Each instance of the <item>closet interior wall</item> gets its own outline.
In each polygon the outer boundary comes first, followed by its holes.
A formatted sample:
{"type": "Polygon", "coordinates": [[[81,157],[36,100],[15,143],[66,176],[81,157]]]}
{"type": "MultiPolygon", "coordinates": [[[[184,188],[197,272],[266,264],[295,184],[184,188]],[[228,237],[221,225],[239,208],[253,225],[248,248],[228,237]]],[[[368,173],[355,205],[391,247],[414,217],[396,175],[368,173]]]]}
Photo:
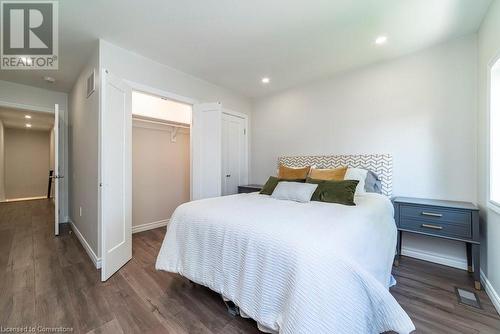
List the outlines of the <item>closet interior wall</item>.
{"type": "Polygon", "coordinates": [[[188,127],[175,127],[157,122],[150,122],[134,119],[132,131],[132,187],[133,199],[132,220],[133,230],[138,231],[145,226],[160,226],[166,224],[177,206],[190,200],[190,131],[188,127]]]}

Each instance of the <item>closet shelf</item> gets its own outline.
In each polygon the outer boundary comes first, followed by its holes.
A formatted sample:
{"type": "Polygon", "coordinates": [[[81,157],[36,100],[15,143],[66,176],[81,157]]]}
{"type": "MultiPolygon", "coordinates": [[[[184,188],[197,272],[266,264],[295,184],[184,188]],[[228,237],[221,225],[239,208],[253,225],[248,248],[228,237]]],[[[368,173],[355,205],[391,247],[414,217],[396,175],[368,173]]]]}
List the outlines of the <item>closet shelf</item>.
{"type": "Polygon", "coordinates": [[[146,119],[138,117],[132,117],[133,121],[143,122],[146,123],[155,124],[172,127],[172,130],[170,134],[171,135],[170,139],[172,143],[175,143],[177,139],[177,135],[179,131],[179,129],[190,129],[190,126],[186,124],[157,120],[146,119]]]}
{"type": "Polygon", "coordinates": [[[131,118],[135,121],[137,121],[155,124],[170,126],[176,128],[183,128],[190,129],[190,125],[172,122],[156,120],[153,120],[136,117],[131,118]]]}

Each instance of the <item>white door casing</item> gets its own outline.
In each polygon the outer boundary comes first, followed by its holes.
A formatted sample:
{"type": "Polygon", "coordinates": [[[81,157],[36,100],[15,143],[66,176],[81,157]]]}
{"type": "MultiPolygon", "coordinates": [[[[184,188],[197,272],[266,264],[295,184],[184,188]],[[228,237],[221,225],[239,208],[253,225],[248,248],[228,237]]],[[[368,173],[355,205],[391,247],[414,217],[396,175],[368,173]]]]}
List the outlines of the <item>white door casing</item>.
{"type": "Polygon", "coordinates": [[[54,170],[53,174],[54,200],[54,213],[55,235],[59,235],[59,218],[60,214],[59,195],[59,179],[64,176],[60,175],[59,164],[59,133],[60,129],[59,122],[59,105],[55,103],[54,110],[54,124],[53,129],[54,137],[53,142],[54,140],[54,170]]]}
{"type": "Polygon", "coordinates": [[[101,255],[102,261],[101,280],[105,281],[132,258],[132,176],[131,172],[132,166],[131,152],[132,144],[131,140],[132,130],[131,95],[131,88],[124,81],[103,69],[102,74],[102,104],[100,109],[99,128],[100,152],[100,204],[99,214],[101,237],[101,255]]]}
{"type": "Polygon", "coordinates": [[[229,195],[237,193],[239,185],[246,184],[247,175],[246,128],[246,118],[223,112],[222,119],[222,191],[222,195],[229,195]]]}
{"type": "Polygon", "coordinates": [[[191,196],[192,200],[196,200],[206,198],[221,196],[221,140],[222,134],[221,130],[222,124],[222,109],[220,103],[202,103],[193,105],[191,133],[192,142],[191,147],[191,152],[192,156],[191,163],[192,178],[191,183],[191,196]]]}

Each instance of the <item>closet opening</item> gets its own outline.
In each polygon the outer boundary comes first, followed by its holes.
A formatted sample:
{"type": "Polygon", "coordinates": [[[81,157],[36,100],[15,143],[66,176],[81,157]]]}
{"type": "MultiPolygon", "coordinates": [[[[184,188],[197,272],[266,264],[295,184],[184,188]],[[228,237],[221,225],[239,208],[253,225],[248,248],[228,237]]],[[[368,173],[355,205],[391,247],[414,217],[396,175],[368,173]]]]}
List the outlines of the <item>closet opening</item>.
{"type": "Polygon", "coordinates": [[[190,200],[190,137],[193,105],[186,103],[138,91],[132,91],[132,232],[135,233],[167,225],[170,218],[176,207],[190,200]]]}

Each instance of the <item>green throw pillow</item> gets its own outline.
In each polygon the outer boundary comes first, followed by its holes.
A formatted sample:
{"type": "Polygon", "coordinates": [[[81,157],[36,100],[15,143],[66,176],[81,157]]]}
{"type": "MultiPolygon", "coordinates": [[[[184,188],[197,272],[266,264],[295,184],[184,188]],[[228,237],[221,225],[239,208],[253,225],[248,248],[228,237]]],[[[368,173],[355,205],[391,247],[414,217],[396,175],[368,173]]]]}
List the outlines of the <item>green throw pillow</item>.
{"type": "Polygon", "coordinates": [[[319,184],[311,199],[313,201],[319,201],[331,203],[336,203],[353,206],[355,205],[354,200],[354,196],[357,185],[360,182],[356,180],[344,180],[340,181],[330,180],[319,180],[307,178],[306,183],[319,184]]]}
{"type": "Polygon", "coordinates": [[[271,195],[278,184],[280,182],[299,182],[304,183],[306,179],[289,180],[285,180],[272,176],[271,175],[259,193],[262,194],[267,195],[271,195]]]}

